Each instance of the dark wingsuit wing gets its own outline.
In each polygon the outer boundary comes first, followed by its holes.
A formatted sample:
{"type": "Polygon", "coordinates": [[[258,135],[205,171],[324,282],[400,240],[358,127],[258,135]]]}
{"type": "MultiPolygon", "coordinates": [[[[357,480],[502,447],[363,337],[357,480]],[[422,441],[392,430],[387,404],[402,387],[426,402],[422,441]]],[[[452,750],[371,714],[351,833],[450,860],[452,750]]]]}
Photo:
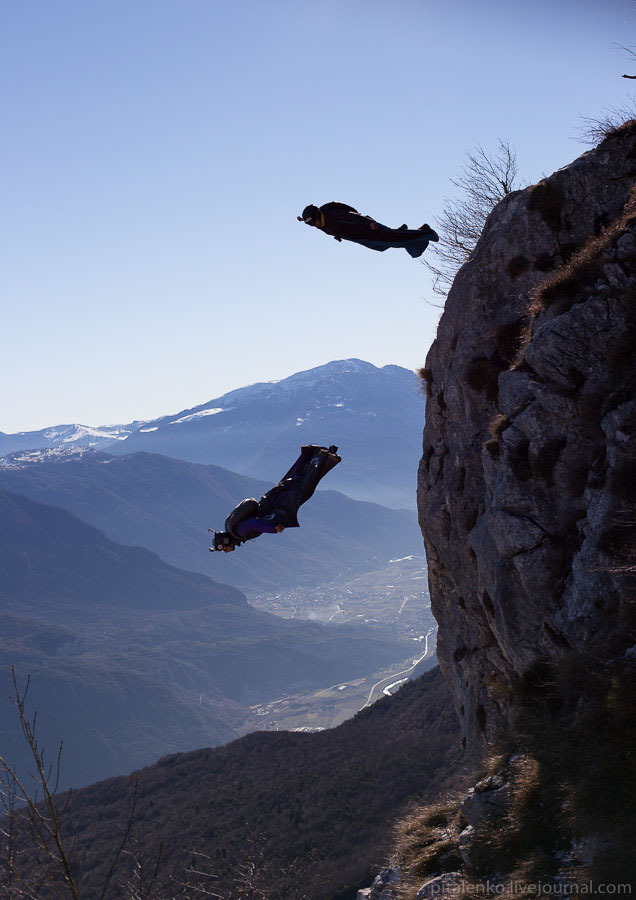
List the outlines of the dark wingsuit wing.
{"type": "Polygon", "coordinates": [[[275,523],[290,527],[299,527],[297,516],[299,507],[311,497],[322,478],[337,465],[341,462],[341,457],[334,453],[330,453],[327,448],[315,445],[306,445],[301,448],[300,456],[278,484],[265,493],[260,500],[260,514],[263,518],[272,514],[275,523]]]}

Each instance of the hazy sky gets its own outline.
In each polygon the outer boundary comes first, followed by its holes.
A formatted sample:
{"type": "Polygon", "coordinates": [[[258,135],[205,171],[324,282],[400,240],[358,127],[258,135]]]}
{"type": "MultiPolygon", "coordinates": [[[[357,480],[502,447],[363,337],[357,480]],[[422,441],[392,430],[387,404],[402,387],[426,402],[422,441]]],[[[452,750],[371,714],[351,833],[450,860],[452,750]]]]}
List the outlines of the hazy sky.
{"type": "Polygon", "coordinates": [[[635,0],[319,0],[21,0],[0,0],[0,47],[3,185],[0,212],[2,330],[0,430],[7,432],[60,423],[104,424],[151,417],[189,407],[249,382],[279,378],[334,358],[357,357],[379,364],[422,365],[439,316],[424,267],[400,249],[382,254],[331,239],[295,221],[308,202],[344,201],[388,224],[417,226],[436,217],[467,148],[507,138],[516,147],[522,176],[529,183],[567,163],[586,149],[576,138],[582,117],[625,102],[630,84],[618,76],[631,66],[616,44],[636,45],[635,0]]]}

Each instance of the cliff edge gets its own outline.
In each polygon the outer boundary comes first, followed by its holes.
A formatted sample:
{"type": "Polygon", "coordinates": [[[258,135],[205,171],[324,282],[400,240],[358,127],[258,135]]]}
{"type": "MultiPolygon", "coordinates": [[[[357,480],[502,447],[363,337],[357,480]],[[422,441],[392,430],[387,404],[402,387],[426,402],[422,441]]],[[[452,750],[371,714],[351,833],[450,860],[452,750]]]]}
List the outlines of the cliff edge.
{"type": "Polygon", "coordinates": [[[511,706],[517,688],[539,664],[553,663],[561,669],[580,659],[607,663],[636,655],[636,620],[628,582],[636,553],[633,507],[636,499],[636,319],[636,197],[636,126],[632,121],[566,167],[537,184],[508,196],[491,213],[473,256],[456,277],[422,374],[429,390],[418,480],[418,510],[427,552],[432,608],[439,623],[438,658],[453,692],[469,752],[476,759],[489,742],[503,739],[511,727],[511,706]]]}

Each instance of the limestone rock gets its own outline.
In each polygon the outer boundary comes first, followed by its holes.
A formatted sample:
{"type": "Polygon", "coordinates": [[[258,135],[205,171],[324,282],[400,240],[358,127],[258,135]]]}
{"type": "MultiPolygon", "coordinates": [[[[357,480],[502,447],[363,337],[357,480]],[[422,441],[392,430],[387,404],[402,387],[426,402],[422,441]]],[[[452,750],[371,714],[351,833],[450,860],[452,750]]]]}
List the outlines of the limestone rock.
{"type": "Polygon", "coordinates": [[[497,818],[506,813],[510,804],[510,789],[508,784],[501,775],[494,775],[481,781],[473,787],[468,790],[460,805],[460,810],[468,825],[477,828],[487,820],[497,818]]]}
{"type": "Polygon", "coordinates": [[[400,871],[399,867],[388,867],[381,870],[374,880],[372,886],[358,891],[357,896],[357,900],[396,900],[398,893],[398,889],[400,878],[400,871]]]}
{"type": "Polygon", "coordinates": [[[469,825],[460,832],[458,840],[458,845],[459,853],[463,861],[466,865],[470,865],[470,851],[475,835],[476,830],[473,825],[469,825]]]}

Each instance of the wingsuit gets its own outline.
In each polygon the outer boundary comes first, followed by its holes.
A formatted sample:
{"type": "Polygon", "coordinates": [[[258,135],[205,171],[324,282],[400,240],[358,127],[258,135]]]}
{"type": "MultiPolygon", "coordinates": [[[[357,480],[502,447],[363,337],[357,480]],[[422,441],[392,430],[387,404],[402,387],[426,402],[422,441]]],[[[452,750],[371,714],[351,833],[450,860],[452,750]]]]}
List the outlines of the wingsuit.
{"type": "Polygon", "coordinates": [[[278,484],[262,495],[260,502],[251,497],[240,502],[227,517],[223,531],[214,533],[214,545],[209,550],[231,551],[244,542],[255,539],[264,533],[273,533],[289,527],[300,527],[297,517],[299,507],[310,499],[321,479],[342,460],[337,453],[337,447],[333,445],[328,448],[315,445],[301,446],[300,456],[278,484]]]}
{"type": "Polygon", "coordinates": [[[352,207],[344,203],[333,201],[318,207],[314,205],[307,206],[298,220],[317,228],[332,236],[338,241],[346,240],[358,243],[368,248],[382,252],[390,248],[404,248],[412,258],[420,258],[430,242],[439,240],[437,233],[426,223],[418,229],[409,229],[406,225],[393,229],[379,223],[368,216],[364,216],[352,207]]]}

